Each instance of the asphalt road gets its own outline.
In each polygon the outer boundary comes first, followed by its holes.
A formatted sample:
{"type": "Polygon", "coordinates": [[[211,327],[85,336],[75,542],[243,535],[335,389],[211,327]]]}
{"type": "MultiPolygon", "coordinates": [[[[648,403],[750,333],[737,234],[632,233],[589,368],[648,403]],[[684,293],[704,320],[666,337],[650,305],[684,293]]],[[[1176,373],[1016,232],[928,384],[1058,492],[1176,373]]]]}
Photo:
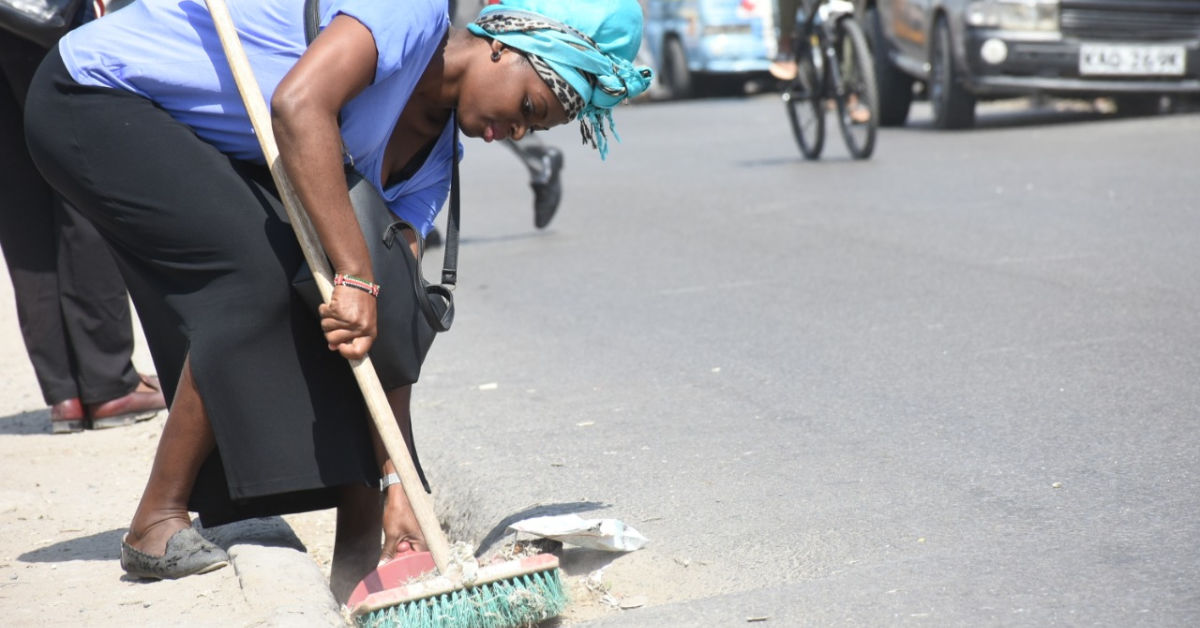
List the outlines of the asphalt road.
{"type": "Polygon", "coordinates": [[[569,512],[622,519],[652,539],[647,550],[574,566],[576,574],[605,564],[615,590],[648,596],[646,607],[602,616],[598,626],[744,626],[752,617],[773,625],[1021,625],[1184,626],[1200,624],[1200,434],[1200,218],[1196,166],[1200,159],[1200,114],[1126,119],[1090,113],[987,106],[976,130],[948,133],[929,129],[927,107],[917,107],[911,127],[884,131],[871,161],[851,162],[835,134],[821,162],[801,160],[776,96],[622,107],[615,116],[622,138],[605,162],[578,145],[574,128],[545,135],[567,149],[565,204],[548,230],[534,231],[523,169],[504,148],[469,140],[464,165],[464,230],[456,327],[436,344],[416,393],[417,441],[454,535],[492,541],[507,521],[526,515],[569,512]]]}

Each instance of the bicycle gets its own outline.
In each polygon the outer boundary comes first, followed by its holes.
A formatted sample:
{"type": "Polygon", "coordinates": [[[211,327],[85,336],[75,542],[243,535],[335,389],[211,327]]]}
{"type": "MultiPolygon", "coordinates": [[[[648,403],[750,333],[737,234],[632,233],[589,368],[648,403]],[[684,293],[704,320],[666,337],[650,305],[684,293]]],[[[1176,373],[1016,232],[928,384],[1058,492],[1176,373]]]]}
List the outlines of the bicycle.
{"type": "Polygon", "coordinates": [[[804,157],[811,160],[818,159],[824,147],[826,109],[831,102],[836,104],[839,127],[850,154],[856,159],[866,159],[873,153],[879,118],[879,101],[872,57],[863,28],[854,16],[852,3],[845,0],[818,0],[815,10],[806,11],[804,2],[799,8],[792,40],[793,56],[796,66],[796,76],[787,83],[782,95],[795,138],[804,157]]]}

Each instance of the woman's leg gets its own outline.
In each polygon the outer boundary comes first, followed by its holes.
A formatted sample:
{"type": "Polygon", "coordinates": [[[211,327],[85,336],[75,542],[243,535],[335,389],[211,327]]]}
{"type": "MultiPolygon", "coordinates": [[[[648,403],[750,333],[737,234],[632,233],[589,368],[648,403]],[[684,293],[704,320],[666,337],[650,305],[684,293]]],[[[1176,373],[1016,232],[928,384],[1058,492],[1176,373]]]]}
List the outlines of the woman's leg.
{"type": "MultiPolygon", "coordinates": [[[[338,512],[334,551],[330,579],[331,590],[338,602],[345,602],[358,582],[380,563],[412,551],[425,551],[424,537],[401,485],[397,484],[389,487],[383,498],[375,487],[355,486],[344,486],[338,512]],[[380,542],[381,532],[385,540],[381,551],[380,542]]],[[[413,451],[411,428],[410,399],[411,385],[388,391],[388,400],[410,452],[413,451]]],[[[384,475],[394,470],[378,436],[372,428],[377,454],[384,475]]]]}
{"type": "Polygon", "coordinates": [[[337,515],[334,550],[330,576],[330,589],[338,603],[344,603],[359,581],[380,563],[380,548],[382,508],[382,500],[379,490],[373,487],[357,485],[343,487],[337,515]]]}
{"type": "MultiPolygon", "coordinates": [[[[424,536],[409,503],[404,487],[399,483],[388,487],[385,498],[383,518],[384,545],[382,549],[382,559],[386,561],[410,551],[426,551],[424,536]]],[[[411,385],[387,391],[387,398],[412,460],[417,460],[411,427],[411,385]]],[[[395,467],[376,432],[373,428],[372,435],[376,449],[376,457],[381,463],[382,477],[395,471],[395,467]]]]}
{"type": "Polygon", "coordinates": [[[152,556],[164,555],[167,540],[178,531],[191,526],[187,503],[201,465],[214,448],[214,436],[191,372],[189,361],[185,360],[178,386],[157,450],[149,479],[130,525],[126,543],[139,551],[152,556]]]}

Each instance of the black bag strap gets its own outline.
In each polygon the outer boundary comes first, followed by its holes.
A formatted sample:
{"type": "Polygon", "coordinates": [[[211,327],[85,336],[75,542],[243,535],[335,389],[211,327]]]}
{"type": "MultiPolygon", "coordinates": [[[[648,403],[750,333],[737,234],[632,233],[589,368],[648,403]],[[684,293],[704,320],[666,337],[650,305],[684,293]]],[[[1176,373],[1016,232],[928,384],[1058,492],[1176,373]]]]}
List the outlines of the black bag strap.
{"type": "Polygon", "coordinates": [[[306,0],[304,8],[304,24],[306,41],[306,45],[311,44],[318,34],[320,17],[319,0],[306,0]]]}
{"type": "MultiPolygon", "coordinates": [[[[443,257],[442,283],[452,289],[457,283],[457,267],[459,236],[460,211],[459,164],[459,140],[457,120],[457,111],[452,114],[452,123],[454,127],[451,186],[447,222],[447,232],[444,242],[443,257]]],[[[304,8],[304,24],[306,44],[311,44],[319,33],[320,15],[320,0],[306,0],[304,8]]],[[[419,299],[424,309],[427,304],[424,299],[419,299]]],[[[426,309],[427,318],[432,314],[432,310],[426,309]]],[[[341,124],[341,118],[339,113],[339,127],[341,124]]],[[[423,258],[423,242],[421,250],[423,258]]],[[[418,268],[421,263],[418,258],[418,268]]],[[[434,318],[430,318],[431,325],[434,318]]]]}
{"type": "Polygon", "coordinates": [[[453,127],[452,172],[449,205],[449,212],[447,218],[447,235],[444,241],[442,283],[452,287],[456,285],[459,236],[460,204],[459,169],[459,135],[457,121],[457,110],[452,113],[451,123],[453,127]]]}
{"type": "MultiPolygon", "coordinates": [[[[424,256],[424,240],[418,237],[418,255],[413,266],[413,284],[417,302],[426,320],[434,331],[439,332],[448,331],[453,322],[455,312],[453,293],[457,277],[458,229],[459,220],[458,153],[459,140],[456,113],[454,118],[452,181],[447,222],[447,234],[445,239],[443,253],[444,258],[441,284],[431,284],[424,279],[421,269],[421,261],[424,256]],[[440,302],[436,308],[434,304],[435,299],[440,302]]],[[[406,222],[398,219],[395,224],[411,228],[406,222]]],[[[407,241],[400,239],[399,244],[407,247],[407,241]]]]}

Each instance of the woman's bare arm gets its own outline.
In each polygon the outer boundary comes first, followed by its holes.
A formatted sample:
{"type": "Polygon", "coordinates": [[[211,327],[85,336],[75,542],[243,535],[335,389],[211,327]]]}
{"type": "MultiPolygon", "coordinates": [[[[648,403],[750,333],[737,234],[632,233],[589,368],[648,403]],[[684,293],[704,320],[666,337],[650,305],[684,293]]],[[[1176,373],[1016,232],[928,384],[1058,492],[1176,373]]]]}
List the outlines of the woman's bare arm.
{"type": "MultiPolygon", "coordinates": [[[[284,168],[312,221],[335,272],[374,281],[370,258],[350,202],[344,173],[338,113],[345,104],[369,85],[374,77],[377,55],[374,39],[366,27],[350,16],[338,15],[314,41],[277,87],[271,101],[272,123],[284,168]]],[[[331,347],[352,359],[365,355],[375,335],[375,299],[364,292],[342,287],[336,290],[331,305],[322,308],[322,324],[331,347]]]]}

